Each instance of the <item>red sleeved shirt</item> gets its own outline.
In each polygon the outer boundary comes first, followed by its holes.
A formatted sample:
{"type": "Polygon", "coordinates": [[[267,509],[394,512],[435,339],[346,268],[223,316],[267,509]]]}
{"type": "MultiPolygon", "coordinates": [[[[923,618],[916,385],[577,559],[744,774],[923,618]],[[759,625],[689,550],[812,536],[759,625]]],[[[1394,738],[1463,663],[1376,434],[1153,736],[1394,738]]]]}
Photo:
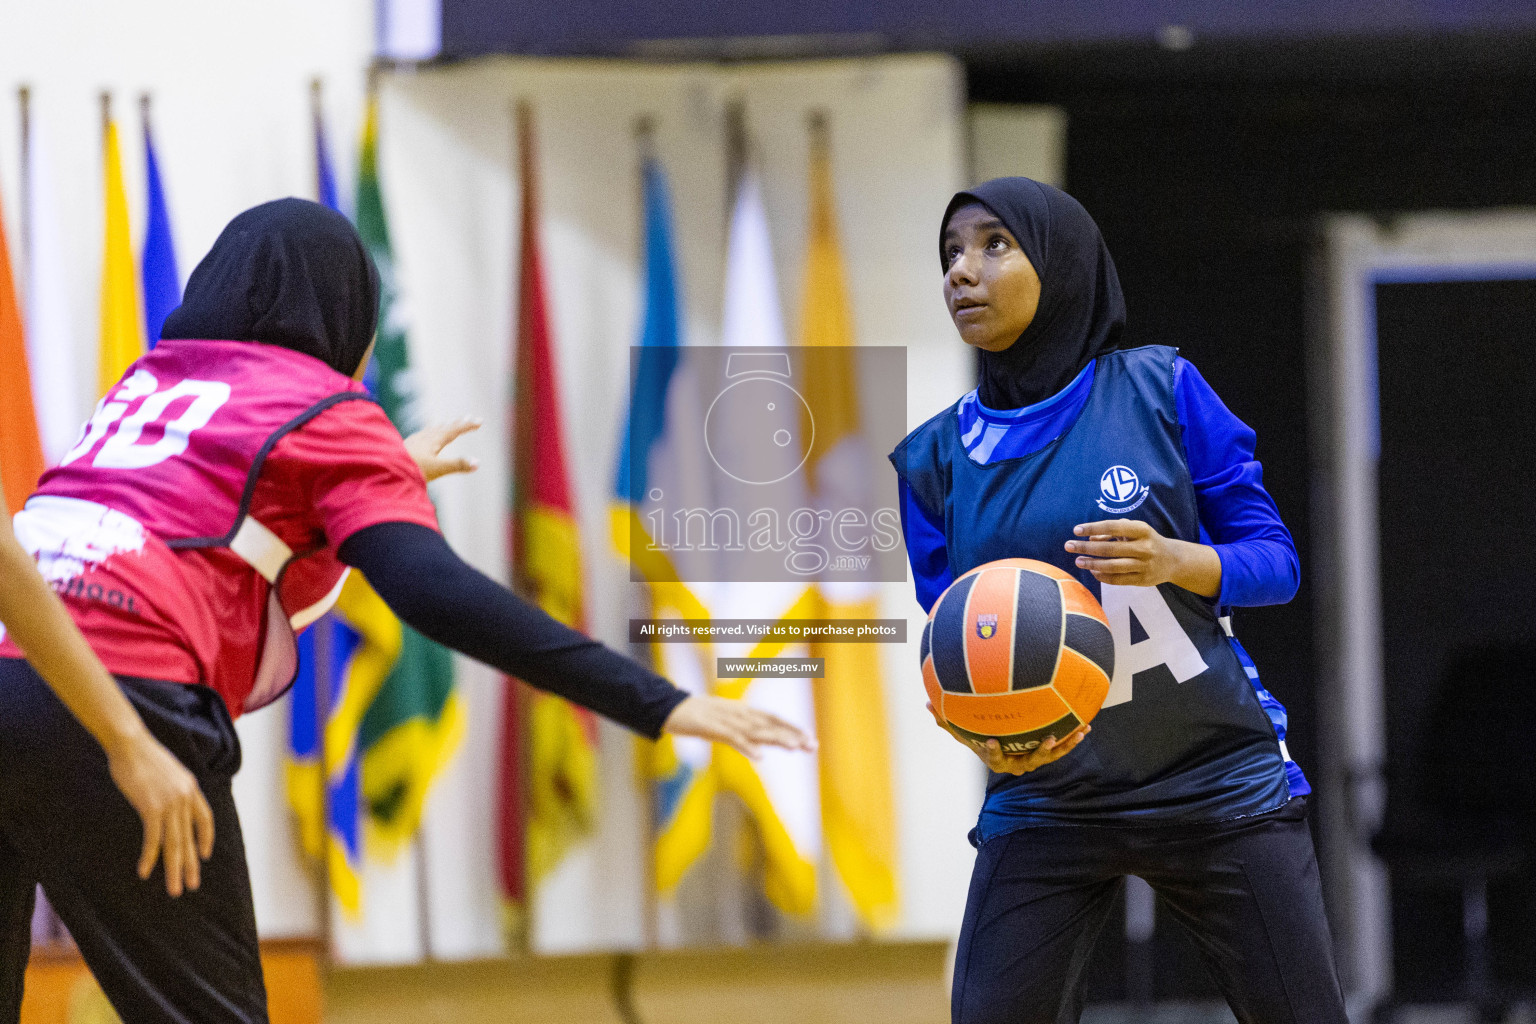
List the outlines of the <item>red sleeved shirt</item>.
{"type": "MultiPolygon", "coordinates": [[[[221,694],[232,714],[238,715],[252,686],[266,627],[269,585],[251,566],[224,547],[174,551],[152,536],[140,551],[117,554],[95,564],[60,590],[69,611],[108,670],[114,674],[209,686],[221,694]]],[[[281,438],[268,455],[256,484],[249,513],[298,553],[337,548],[352,534],[381,522],[408,522],[434,529],[439,528],[423,477],[382,409],[371,401],[340,402],[281,438]]],[[[0,657],[22,656],[8,638],[0,643],[0,657]]]]}

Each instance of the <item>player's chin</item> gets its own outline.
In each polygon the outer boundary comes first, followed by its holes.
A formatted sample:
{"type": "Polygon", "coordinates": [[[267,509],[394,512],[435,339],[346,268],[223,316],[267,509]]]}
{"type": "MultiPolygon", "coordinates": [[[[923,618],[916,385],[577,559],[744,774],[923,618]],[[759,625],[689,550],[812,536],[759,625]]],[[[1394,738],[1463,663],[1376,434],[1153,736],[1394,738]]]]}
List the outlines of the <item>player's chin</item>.
{"type": "Polygon", "coordinates": [[[986,351],[995,352],[1007,347],[1015,339],[1011,338],[1000,338],[994,326],[979,319],[975,320],[962,318],[953,320],[962,340],[969,346],[986,351]]]}

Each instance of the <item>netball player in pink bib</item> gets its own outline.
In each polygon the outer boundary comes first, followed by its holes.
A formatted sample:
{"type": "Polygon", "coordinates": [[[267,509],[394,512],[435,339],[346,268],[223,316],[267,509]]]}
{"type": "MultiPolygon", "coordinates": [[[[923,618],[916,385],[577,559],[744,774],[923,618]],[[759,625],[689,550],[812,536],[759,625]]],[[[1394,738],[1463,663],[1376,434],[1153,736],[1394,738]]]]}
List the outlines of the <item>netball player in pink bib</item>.
{"type": "Polygon", "coordinates": [[[439,533],[424,474],[447,464],[418,463],[359,382],[372,344],[379,299],[378,273],[346,218],[314,203],[287,198],[251,209],[233,220],[191,276],[183,304],[167,318],[160,343],[106,393],[73,449],[49,472],[14,521],[15,533],[152,732],[196,777],[213,814],[202,865],[186,864],[187,892],[173,879],[139,877],[140,820],[113,784],[103,751],[8,640],[0,642],[0,958],[0,1021],[17,1019],[35,885],[40,882],[117,1011],[126,1021],[247,1022],[267,1020],[251,893],[230,782],[240,760],[232,719],[280,697],[296,672],[295,635],[332,604],[350,567],[361,571],[399,618],[430,638],[592,709],[651,738],[665,731],[729,743],[752,754],[760,743],[810,751],[812,742],[789,724],[733,701],[688,696],[652,671],[555,622],[457,558],[439,533]]]}

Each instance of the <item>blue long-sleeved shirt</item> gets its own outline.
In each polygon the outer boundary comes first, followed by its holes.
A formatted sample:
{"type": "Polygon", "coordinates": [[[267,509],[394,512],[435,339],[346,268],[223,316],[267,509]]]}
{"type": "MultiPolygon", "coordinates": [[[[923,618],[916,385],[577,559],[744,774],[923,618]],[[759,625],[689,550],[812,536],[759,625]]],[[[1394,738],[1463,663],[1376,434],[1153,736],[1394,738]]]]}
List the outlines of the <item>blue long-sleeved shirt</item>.
{"type": "MultiPolygon", "coordinates": [[[[1215,600],[1220,616],[1232,608],[1287,603],[1299,587],[1299,562],[1293,540],[1262,480],[1262,467],[1254,457],[1256,433],[1229,410],[1191,363],[1181,357],[1175,360],[1175,399],[1185,458],[1193,484],[1200,523],[1200,541],[1214,547],[1222,565],[1222,586],[1215,600]]],[[[1092,387],[1096,363],[1089,363],[1064,390],[1041,402],[1018,410],[996,411],[982,405],[973,390],[957,406],[960,437],[970,459],[982,465],[1039,451],[1067,431],[1083,410],[1092,387]]],[[[927,612],[953,581],[946,548],[942,510],[926,510],[899,475],[899,504],[917,598],[927,612]]],[[[1292,796],[1310,793],[1310,786],[1284,746],[1288,727],[1285,708],[1262,686],[1257,669],[1245,649],[1229,633],[1229,640],[1279,738],[1292,796]]]]}
{"type": "MultiPolygon", "coordinates": [[[[1299,563],[1292,538],[1262,482],[1262,467],[1254,457],[1256,434],[1230,411],[1192,364],[1180,357],[1175,363],[1175,394],[1184,450],[1196,496],[1203,542],[1214,546],[1222,565],[1222,583],[1216,602],[1222,609],[1286,603],[1293,597],[1299,584],[1299,563]]],[[[958,406],[961,437],[971,460],[983,465],[1000,459],[1021,457],[1044,447],[1071,427],[1084,406],[1093,382],[1094,364],[1090,363],[1063,391],[1041,402],[1018,410],[996,411],[981,405],[974,390],[958,406]]],[[[898,477],[903,527],[918,600],[927,611],[953,580],[945,548],[942,514],[924,509],[898,477]]]]}

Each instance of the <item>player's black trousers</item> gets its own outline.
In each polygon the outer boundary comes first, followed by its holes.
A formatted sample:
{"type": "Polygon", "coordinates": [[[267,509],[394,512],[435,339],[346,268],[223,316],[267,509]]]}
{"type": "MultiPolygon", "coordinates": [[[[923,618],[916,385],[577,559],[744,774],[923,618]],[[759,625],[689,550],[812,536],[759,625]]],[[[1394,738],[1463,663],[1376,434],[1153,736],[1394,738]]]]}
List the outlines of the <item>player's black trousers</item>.
{"type": "Polygon", "coordinates": [[[213,857],[202,865],[200,889],[173,899],[166,892],[162,863],[144,882],[135,873],[142,842],[142,823],[110,778],[104,752],[24,661],[0,658],[0,1024],[18,1021],[36,883],[40,884],[77,943],[86,962],[125,1024],[265,1023],[268,1018],[249,878],[230,781],[240,762],[239,743],[222,700],[208,688],[125,679],[123,687],[153,733],[196,774],[214,813],[216,836],[213,857]]]}
{"type": "Polygon", "coordinates": [[[1083,971],[1124,875],[1139,875],[1157,892],[1161,909],[1187,929],[1241,1024],[1347,1024],[1326,921],[1313,843],[1302,797],[1270,813],[1218,824],[1145,827],[1071,826],[1027,827],[990,838],[979,848],[957,951],[951,1009],[953,1024],[1075,1024],[1081,1015],[1083,971]]]}

